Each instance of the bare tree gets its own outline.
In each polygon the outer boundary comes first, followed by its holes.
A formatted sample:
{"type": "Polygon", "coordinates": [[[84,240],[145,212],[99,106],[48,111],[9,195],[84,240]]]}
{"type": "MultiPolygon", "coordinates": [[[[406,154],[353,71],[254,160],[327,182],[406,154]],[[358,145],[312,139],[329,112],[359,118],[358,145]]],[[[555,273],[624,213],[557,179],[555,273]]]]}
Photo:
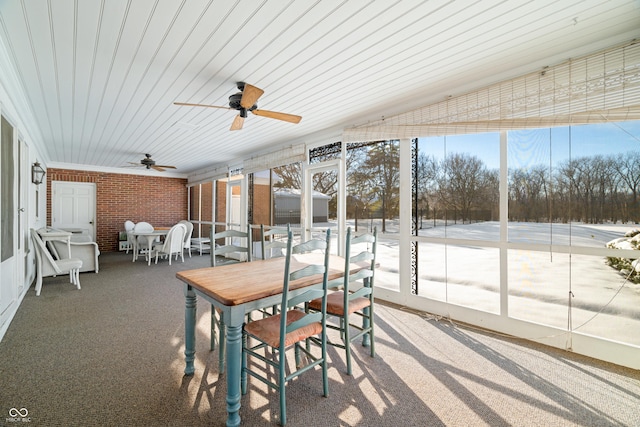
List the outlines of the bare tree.
{"type": "Polygon", "coordinates": [[[371,190],[375,196],[376,203],[372,203],[372,205],[379,204],[382,220],[382,232],[386,232],[386,219],[396,217],[399,213],[399,144],[395,141],[384,141],[368,147],[368,154],[359,167],[361,173],[359,177],[371,190]]]}
{"type": "Polygon", "coordinates": [[[623,207],[627,214],[625,217],[631,217],[636,221],[640,220],[640,208],[638,200],[638,194],[640,190],[640,151],[636,151],[618,155],[613,163],[613,167],[620,179],[625,185],[628,190],[631,194],[631,199],[627,204],[623,202],[623,207]]]}
{"type": "Polygon", "coordinates": [[[302,165],[299,161],[291,164],[273,168],[274,173],[280,178],[280,181],[275,183],[273,187],[280,188],[302,189],[302,165]]]}
{"type": "Polygon", "coordinates": [[[471,209],[481,205],[485,187],[487,174],[486,165],[477,157],[462,153],[455,153],[446,157],[441,163],[440,173],[438,179],[439,199],[443,205],[448,209],[452,209],[459,213],[463,221],[471,218],[471,209]]]}

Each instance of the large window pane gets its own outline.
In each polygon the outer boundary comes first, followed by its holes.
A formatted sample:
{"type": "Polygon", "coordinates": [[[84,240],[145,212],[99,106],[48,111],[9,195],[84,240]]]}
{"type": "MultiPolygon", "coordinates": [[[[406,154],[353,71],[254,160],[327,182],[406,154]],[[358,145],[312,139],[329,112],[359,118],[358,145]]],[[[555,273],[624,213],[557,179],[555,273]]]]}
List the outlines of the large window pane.
{"type": "Polygon", "coordinates": [[[547,129],[512,131],[508,133],[509,217],[509,241],[516,242],[603,247],[612,237],[611,232],[600,225],[636,223],[640,220],[638,193],[640,189],[640,122],[626,122],[547,129]]]}
{"type": "Polygon", "coordinates": [[[13,132],[13,128],[3,116],[1,122],[1,145],[0,156],[2,167],[2,179],[0,180],[2,184],[2,210],[0,213],[1,223],[0,232],[3,244],[1,246],[1,260],[4,261],[14,256],[14,220],[16,210],[14,204],[14,182],[15,178],[14,167],[13,132]]]}
{"type": "Polygon", "coordinates": [[[419,236],[489,240],[499,240],[499,162],[500,142],[499,133],[484,134],[425,138],[420,138],[418,142],[418,168],[416,180],[417,186],[417,199],[413,203],[417,203],[419,236]]]}
{"type": "Polygon", "coordinates": [[[443,302],[447,302],[446,246],[443,244],[419,243],[418,246],[418,295],[443,302]]]}
{"type": "Polygon", "coordinates": [[[293,227],[299,227],[300,219],[302,180],[302,166],[300,162],[289,164],[273,168],[274,175],[273,192],[274,207],[273,219],[274,225],[284,225],[289,224],[293,227]]]}
{"type": "Polygon", "coordinates": [[[612,340],[619,341],[640,346],[640,295],[638,291],[637,279],[627,278],[627,274],[622,273],[608,264],[606,259],[597,256],[573,255],[571,259],[572,285],[572,329],[576,331],[612,340]]]}
{"type": "Polygon", "coordinates": [[[377,265],[375,275],[375,286],[383,287],[395,291],[399,291],[399,248],[398,241],[384,236],[378,231],[378,238],[376,259],[377,265]]]}
{"type": "Polygon", "coordinates": [[[510,317],[561,328],[567,328],[567,320],[570,272],[569,264],[571,256],[564,254],[519,250],[509,250],[508,255],[508,285],[509,291],[508,304],[510,317]]]}
{"type": "Polygon", "coordinates": [[[349,144],[347,148],[347,223],[356,229],[364,225],[369,231],[376,227],[379,233],[399,233],[399,141],[383,141],[378,143],[360,145],[356,144],[349,144]]]}
{"type": "MultiPolygon", "coordinates": [[[[640,187],[640,122],[625,122],[508,132],[509,216],[508,230],[510,242],[579,247],[639,249],[632,233],[640,220],[638,205],[638,191],[640,187]]],[[[640,316],[640,296],[632,291],[638,279],[630,260],[575,254],[547,252],[509,250],[509,316],[636,345],[640,339],[627,332],[638,327],[640,316]]]]}

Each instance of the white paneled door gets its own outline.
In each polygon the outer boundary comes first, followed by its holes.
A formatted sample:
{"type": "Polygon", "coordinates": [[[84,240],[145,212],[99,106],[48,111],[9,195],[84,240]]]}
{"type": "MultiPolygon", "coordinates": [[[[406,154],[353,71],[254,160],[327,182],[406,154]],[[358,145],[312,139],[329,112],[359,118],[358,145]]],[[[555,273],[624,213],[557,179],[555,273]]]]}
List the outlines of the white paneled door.
{"type": "Polygon", "coordinates": [[[96,198],[96,191],[94,183],[85,183],[54,181],[52,184],[52,216],[51,223],[53,228],[82,230],[83,233],[89,234],[95,242],[95,220],[96,198]]]}

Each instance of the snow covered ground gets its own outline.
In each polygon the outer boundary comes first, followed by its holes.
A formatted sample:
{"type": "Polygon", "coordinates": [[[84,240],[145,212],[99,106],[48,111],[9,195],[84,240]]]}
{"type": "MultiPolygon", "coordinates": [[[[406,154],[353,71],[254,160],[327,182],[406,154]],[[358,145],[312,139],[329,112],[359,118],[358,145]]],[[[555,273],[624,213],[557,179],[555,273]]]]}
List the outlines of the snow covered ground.
{"type": "MultiPolygon", "coordinates": [[[[621,273],[608,266],[605,257],[519,250],[510,250],[508,254],[509,316],[566,329],[570,318],[575,331],[640,346],[640,286],[627,281],[621,273]],[[569,299],[573,308],[569,312],[569,299]]],[[[460,246],[419,243],[419,295],[429,298],[499,314],[500,295],[499,249],[478,246],[460,246]]],[[[511,223],[509,227],[510,242],[520,242],[597,247],[604,248],[606,243],[621,236],[638,225],[543,224],[535,223],[511,223]]],[[[435,227],[421,230],[419,235],[495,241],[499,240],[499,225],[496,221],[435,227]]],[[[382,237],[378,247],[378,259],[380,266],[376,273],[376,285],[399,290],[398,280],[399,256],[398,241],[382,237]]],[[[388,233],[397,230],[397,224],[387,221],[388,233]]],[[[366,224],[359,222],[360,230],[366,224]]]]}

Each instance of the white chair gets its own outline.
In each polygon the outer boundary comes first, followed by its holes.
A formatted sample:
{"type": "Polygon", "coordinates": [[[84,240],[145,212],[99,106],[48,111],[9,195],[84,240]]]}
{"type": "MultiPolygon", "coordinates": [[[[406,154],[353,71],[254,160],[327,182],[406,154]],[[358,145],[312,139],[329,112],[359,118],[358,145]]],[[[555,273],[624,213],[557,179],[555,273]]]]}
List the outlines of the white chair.
{"type": "Polygon", "coordinates": [[[135,223],[129,220],[128,220],[124,222],[125,231],[127,236],[127,240],[126,253],[127,255],[129,252],[129,250],[133,250],[135,245],[134,244],[135,237],[133,236],[132,231],[134,230],[135,224],[135,223]]]}
{"type": "Polygon", "coordinates": [[[54,260],[52,256],[47,249],[44,243],[38,234],[34,229],[30,229],[31,238],[33,243],[36,259],[36,283],[35,287],[36,295],[39,296],[42,288],[42,278],[69,274],[71,283],[76,285],[77,289],[81,289],[79,277],[79,272],[82,266],[82,260],[75,258],[70,258],[58,260],[54,260]]]}
{"type": "Polygon", "coordinates": [[[190,258],[191,256],[191,238],[193,230],[193,224],[190,222],[186,220],[182,220],[178,222],[180,223],[178,224],[184,224],[186,228],[186,233],[184,239],[183,249],[186,249],[188,252],[190,258]]]}
{"type": "Polygon", "coordinates": [[[172,255],[176,254],[176,260],[179,253],[183,263],[184,262],[183,251],[184,241],[184,237],[186,233],[186,227],[184,224],[178,223],[171,228],[165,238],[163,245],[160,247],[158,246],[150,252],[150,257],[155,256],[155,264],[157,264],[159,256],[168,256],[169,260],[169,265],[171,265],[171,261],[172,255]]]}
{"type": "MultiPolygon", "coordinates": [[[[134,236],[133,243],[134,261],[141,255],[148,255],[152,248],[148,248],[148,241],[146,237],[139,236],[136,238],[134,236]]],[[[150,223],[146,222],[138,222],[134,227],[133,232],[154,232],[154,227],[150,223]]]]}
{"type": "MultiPolygon", "coordinates": [[[[77,258],[82,260],[82,267],[79,272],[85,272],[94,271],[98,274],[99,268],[99,263],[98,259],[100,252],[97,243],[93,242],[90,236],[83,234],[72,235],[70,244],[71,256],[70,258],[77,258]]],[[[69,252],[66,243],[61,241],[50,241],[46,244],[54,249],[51,251],[55,255],[57,260],[65,259],[69,259],[69,252]]]]}

